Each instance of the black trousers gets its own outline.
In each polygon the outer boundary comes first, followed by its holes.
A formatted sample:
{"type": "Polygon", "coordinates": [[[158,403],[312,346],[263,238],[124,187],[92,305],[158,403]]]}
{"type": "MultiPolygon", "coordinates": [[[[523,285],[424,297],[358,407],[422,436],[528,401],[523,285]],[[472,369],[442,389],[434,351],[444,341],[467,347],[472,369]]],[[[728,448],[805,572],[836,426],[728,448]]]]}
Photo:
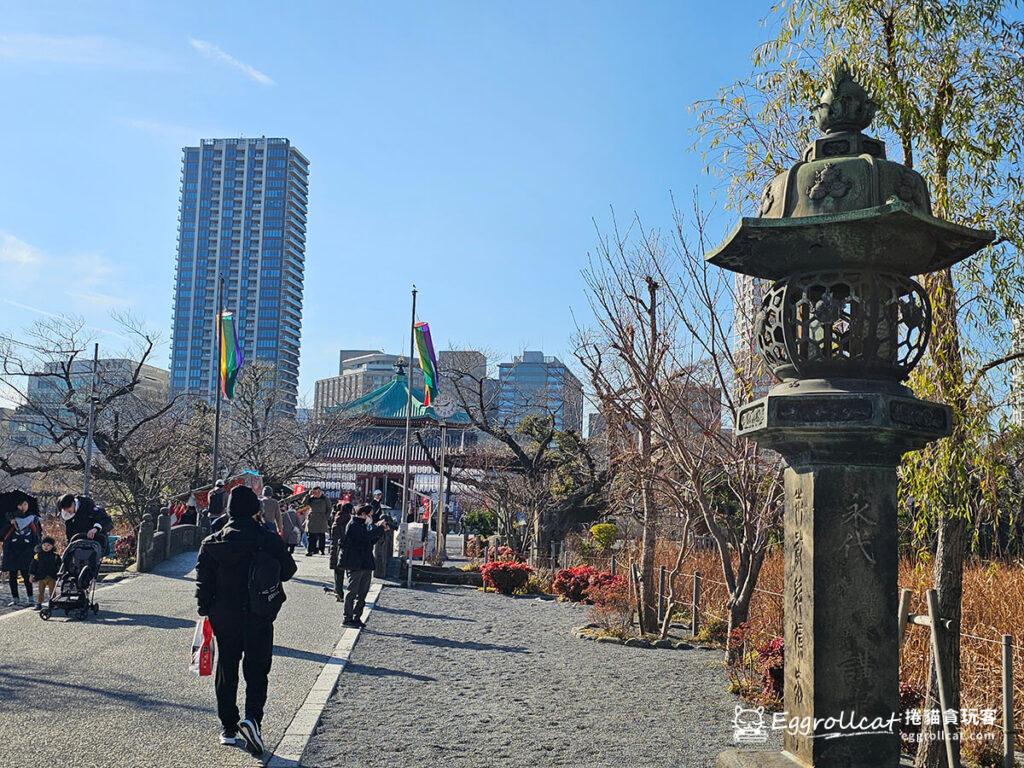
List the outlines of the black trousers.
{"type": "Polygon", "coordinates": [[[308,545],[307,552],[315,554],[316,553],[324,554],[326,545],[326,533],[320,532],[322,533],[308,533],[308,545]]]}
{"type": "Polygon", "coordinates": [[[210,616],[217,643],[217,664],[215,674],[215,687],[218,715],[224,728],[230,731],[235,731],[240,718],[237,703],[240,661],[246,685],[245,700],[245,717],[261,724],[268,692],[268,678],[271,667],[273,650],[273,622],[269,619],[257,617],[245,612],[228,616],[210,616]]]}
{"type": "Polygon", "coordinates": [[[340,598],[344,598],[344,587],[345,571],[337,567],[334,571],[335,593],[340,598]]]}
{"type": "Polygon", "coordinates": [[[372,569],[361,569],[359,570],[347,570],[345,587],[347,591],[344,603],[344,613],[346,617],[361,618],[365,605],[365,600],[371,584],[373,573],[372,569]]]}
{"type": "MultiPolygon", "coordinates": [[[[19,571],[12,569],[9,573],[9,583],[10,589],[13,599],[18,600],[19,598],[18,577],[19,571]]],[[[27,595],[30,599],[33,595],[33,589],[28,570],[21,570],[20,573],[25,585],[27,595]]]]}

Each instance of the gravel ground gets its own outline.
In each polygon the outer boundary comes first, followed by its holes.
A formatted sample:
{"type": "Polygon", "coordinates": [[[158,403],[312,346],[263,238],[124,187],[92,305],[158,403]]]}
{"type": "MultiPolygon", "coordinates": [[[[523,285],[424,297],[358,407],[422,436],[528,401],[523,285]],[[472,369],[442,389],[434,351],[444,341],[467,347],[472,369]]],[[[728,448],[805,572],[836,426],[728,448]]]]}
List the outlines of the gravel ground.
{"type": "Polygon", "coordinates": [[[573,638],[569,629],[587,621],[582,607],[524,598],[508,598],[459,587],[421,587],[412,591],[386,587],[340,679],[339,686],[303,756],[302,765],[311,768],[380,768],[409,765],[479,768],[487,764],[521,768],[573,767],[706,768],[720,751],[732,745],[732,721],[737,700],[726,692],[719,651],[634,649],[573,638]],[[354,727],[352,712],[362,713],[354,727]]]}
{"type": "MultiPolygon", "coordinates": [[[[32,610],[0,617],[0,768],[50,768],[58,765],[70,768],[188,768],[259,765],[240,748],[218,746],[219,724],[215,716],[212,678],[198,679],[187,670],[195,618],[193,571],[196,553],[187,553],[159,566],[154,573],[144,574],[97,593],[101,616],[84,623],[57,618],[45,623],[32,610]]],[[[300,571],[286,589],[289,597],[276,624],[276,647],[263,733],[268,747],[276,745],[340,637],[341,607],[322,591],[329,574],[325,557],[299,558],[300,571]]]]}

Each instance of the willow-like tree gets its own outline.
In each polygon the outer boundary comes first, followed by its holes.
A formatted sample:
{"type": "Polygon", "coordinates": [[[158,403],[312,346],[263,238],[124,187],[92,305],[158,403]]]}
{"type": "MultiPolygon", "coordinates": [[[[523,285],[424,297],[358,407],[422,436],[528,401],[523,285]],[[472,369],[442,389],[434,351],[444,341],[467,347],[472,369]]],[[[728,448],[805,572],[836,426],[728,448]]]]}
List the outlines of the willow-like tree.
{"type": "MultiPolygon", "coordinates": [[[[959,639],[963,567],[971,519],[995,494],[990,463],[992,380],[1007,372],[1010,317],[1024,284],[1020,261],[1024,212],[1024,174],[1020,165],[1024,116],[1024,23],[1010,17],[1019,4],[1002,0],[795,0],[775,5],[767,21],[774,35],[754,53],[751,74],[697,105],[698,139],[710,167],[727,178],[731,204],[744,208],[757,199],[765,181],[797,161],[809,133],[806,106],[815,104],[824,74],[845,58],[879,105],[876,127],[892,149],[898,148],[904,164],[921,172],[930,185],[934,215],[962,224],[997,230],[1001,239],[965,264],[922,278],[933,304],[933,332],[929,355],[910,382],[918,395],[947,402],[954,410],[954,435],[906,458],[901,469],[901,491],[905,503],[912,504],[919,542],[927,531],[938,530],[933,570],[942,614],[953,621],[941,654],[953,686],[950,707],[959,708],[959,639]]],[[[941,740],[923,739],[916,765],[939,766],[943,758],[941,740]]],[[[934,672],[927,688],[934,703],[934,672]]]]}

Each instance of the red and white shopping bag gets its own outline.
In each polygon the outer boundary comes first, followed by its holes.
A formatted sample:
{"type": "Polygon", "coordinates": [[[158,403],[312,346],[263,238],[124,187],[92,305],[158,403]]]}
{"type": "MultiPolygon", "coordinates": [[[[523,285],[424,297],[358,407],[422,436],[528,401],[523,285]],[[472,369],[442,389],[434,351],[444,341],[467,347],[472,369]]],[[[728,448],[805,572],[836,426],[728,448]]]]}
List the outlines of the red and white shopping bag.
{"type": "Polygon", "coordinates": [[[193,639],[190,671],[201,677],[212,675],[215,650],[215,640],[211,623],[209,619],[204,617],[197,621],[193,639]]]}

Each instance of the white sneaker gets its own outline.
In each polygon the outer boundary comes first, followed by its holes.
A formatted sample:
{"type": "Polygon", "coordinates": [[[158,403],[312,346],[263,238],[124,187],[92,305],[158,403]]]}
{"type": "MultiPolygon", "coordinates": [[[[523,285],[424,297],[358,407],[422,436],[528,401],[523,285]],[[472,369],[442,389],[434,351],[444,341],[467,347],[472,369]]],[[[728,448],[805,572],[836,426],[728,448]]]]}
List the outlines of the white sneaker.
{"type": "Polygon", "coordinates": [[[237,741],[237,732],[232,732],[222,728],[219,739],[220,745],[230,746],[235,745],[237,741]]]}
{"type": "Polygon", "coordinates": [[[256,722],[250,719],[245,719],[240,721],[238,726],[239,732],[245,743],[247,749],[254,757],[261,757],[264,751],[264,746],[259,726],[256,722]]]}

